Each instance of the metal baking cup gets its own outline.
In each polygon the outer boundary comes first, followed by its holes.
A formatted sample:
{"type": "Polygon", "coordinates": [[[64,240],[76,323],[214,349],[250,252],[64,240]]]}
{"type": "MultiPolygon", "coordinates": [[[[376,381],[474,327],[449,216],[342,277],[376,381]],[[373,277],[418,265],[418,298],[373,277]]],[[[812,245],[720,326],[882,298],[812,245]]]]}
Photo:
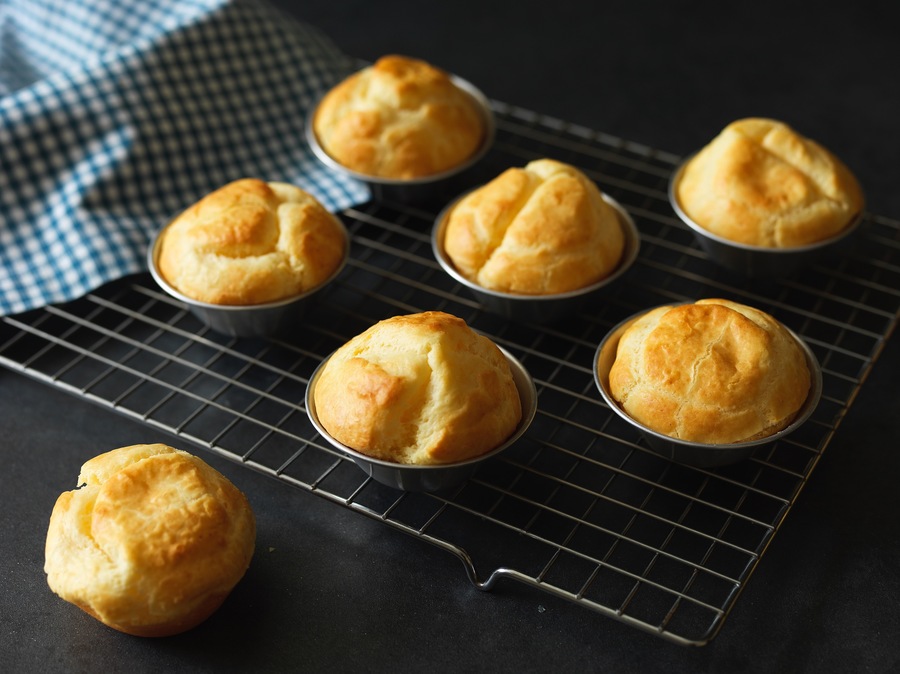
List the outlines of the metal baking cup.
{"type": "Polygon", "coordinates": [[[148,249],[148,266],[154,280],[167,294],[181,302],[208,327],[222,334],[239,337],[260,337],[273,336],[298,324],[314,296],[336,278],[345,267],[349,256],[350,240],[348,231],[339,217],[335,217],[345,240],[343,257],[334,272],[321,284],[298,295],[271,302],[252,305],[222,305],[198,301],[179,292],[164,279],[158,268],[159,249],[167,227],[163,227],[155,236],[148,249]]]}
{"type": "Polygon", "coordinates": [[[316,384],[328,358],[324,359],[316,369],[310,379],[305,396],[306,411],[311,422],[322,437],[330,444],[355,462],[358,467],[375,480],[387,486],[402,490],[416,492],[436,492],[457,486],[471,476],[479,465],[503,452],[521,438],[533,420],[537,410],[537,393],[532,377],[521,363],[503,348],[498,346],[508,362],[521,403],[522,417],[514,433],[500,445],[484,454],[461,462],[436,465],[415,465],[401,464],[374,458],[360,452],[336,440],[320,423],[316,410],[314,394],[316,384]]]}
{"type": "MultiPolygon", "coordinates": [[[[815,356],[807,344],[792,331],[785,327],[803,351],[811,377],[810,389],[806,399],[791,424],[780,431],[769,436],[751,441],[723,444],[712,444],[687,441],[671,437],[653,430],[630,417],[612,396],[609,390],[609,373],[616,356],[619,340],[627,328],[636,320],[654,308],[640,312],[626,319],[614,327],[597,346],[594,362],[594,380],[604,401],[617,415],[636,428],[640,430],[650,449],[656,453],[674,461],[698,467],[710,467],[730,464],[748,458],[759,448],[771,445],[798,429],[810,416],[818,405],[822,392],[823,382],[821,368],[815,356]]],[[[678,306],[674,304],[662,306],[678,306]]]]}
{"type": "Polygon", "coordinates": [[[372,198],[376,200],[398,201],[407,204],[422,204],[438,200],[443,201],[466,187],[470,182],[473,168],[489,150],[493,144],[496,130],[494,116],[489,101],[480,90],[467,81],[454,75],[450,75],[451,81],[475,100],[482,117],[484,133],[480,147],[464,162],[446,171],[418,178],[406,179],[383,178],[362,173],[349,169],[330,156],[320,144],[314,129],[315,112],[320,102],[311,110],[306,119],[305,134],[308,143],[315,156],[326,166],[337,173],[364,183],[370,191],[372,198]]]}
{"type": "Polygon", "coordinates": [[[669,180],[668,199],[673,209],[680,220],[692,230],[698,243],[714,262],[725,268],[751,278],[781,278],[800,268],[811,264],[841,247],[849,248],[852,244],[852,239],[862,221],[863,209],[834,237],[803,246],[783,248],[750,245],[729,240],[711,232],[689,217],[679,204],[677,197],[678,186],[687,165],[694,155],[690,155],[673,172],[669,180]]]}
{"type": "Polygon", "coordinates": [[[630,215],[617,201],[605,194],[601,196],[616,212],[624,237],[624,248],[617,267],[607,276],[594,283],[579,289],[557,294],[532,295],[509,293],[484,288],[462,275],[456,268],[443,249],[444,234],[451,210],[467,194],[463,194],[446,207],[437,217],[432,232],[431,239],[433,254],[443,270],[467,289],[481,305],[491,312],[507,318],[528,322],[549,323],[574,314],[592,302],[603,299],[617,280],[629,270],[637,258],[640,247],[639,231],[630,215]]]}

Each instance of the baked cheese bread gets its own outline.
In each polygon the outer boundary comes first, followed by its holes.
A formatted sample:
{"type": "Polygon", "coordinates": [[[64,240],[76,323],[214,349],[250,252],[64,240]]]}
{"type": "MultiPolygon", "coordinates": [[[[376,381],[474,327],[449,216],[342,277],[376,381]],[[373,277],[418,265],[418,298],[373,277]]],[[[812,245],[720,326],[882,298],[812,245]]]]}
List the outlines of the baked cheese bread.
{"type": "Polygon", "coordinates": [[[811,374],[803,351],[793,336],[774,318],[758,309],[722,299],[704,299],[691,304],[655,308],[634,321],[621,336],[609,375],[610,393],[629,416],[650,429],[671,437],[700,443],[721,444],[753,440],[774,434],[789,425],[805,402],[811,386],[811,374]]]}

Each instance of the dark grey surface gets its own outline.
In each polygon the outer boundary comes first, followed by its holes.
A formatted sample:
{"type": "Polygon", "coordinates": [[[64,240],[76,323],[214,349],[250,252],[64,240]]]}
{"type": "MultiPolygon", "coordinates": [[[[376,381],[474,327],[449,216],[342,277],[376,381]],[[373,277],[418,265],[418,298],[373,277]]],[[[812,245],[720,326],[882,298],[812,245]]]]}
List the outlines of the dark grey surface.
{"type": "MultiPolygon", "coordinates": [[[[501,671],[884,672],[900,669],[900,517],[897,505],[900,345],[894,336],[716,639],[701,649],[674,645],[573,605],[506,582],[487,594],[473,589],[456,558],[416,540],[45,385],[0,368],[0,431],[3,441],[2,574],[0,652],[3,671],[501,671]],[[133,638],[109,630],[49,592],[42,569],[45,528],[57,494],[73,487],[82,461],[121,444],[165,441],[200,454],[246,492],[258,517],[258,547],[251,569],[223,607],[206,623],[185,635],[159,640],[133,638]]],[[[894,23],[860,2],[839,9],[759,3],[740,10],[723,3],[504,3],[502,9],[471,1],[434,6],[411,2],[281,2],[297,16],[322,28],[346,53],[370,60],[390,51],[421,56],[470,80],[494,98],[680,155],[694,150],[729,121],[750,114],[781,118],[832,148],[860,175],[873,213],[900,218],[897,123],[900,118],[900,44],[894,23]]]]}

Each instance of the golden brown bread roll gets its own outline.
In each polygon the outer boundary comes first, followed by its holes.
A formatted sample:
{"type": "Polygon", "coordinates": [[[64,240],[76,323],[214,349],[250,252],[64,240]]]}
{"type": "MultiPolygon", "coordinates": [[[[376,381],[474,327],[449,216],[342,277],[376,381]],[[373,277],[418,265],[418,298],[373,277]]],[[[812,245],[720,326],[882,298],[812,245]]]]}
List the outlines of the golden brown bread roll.
{"type": "Polygon", "coordinates": [[[502,444],[515,430],[522,416],[520,399],[506,358],[493,342],[471,330],[462,319],[442,312],[427,312],[385,319],[348,341],[328,359],[315,386],[314,400],[319,421],[333,437],[353,449],[378,459],[399,463],[425,465],[454,463],[479,456],[502,444]]]}
{"type": "Polygon", "coordinates": [[[310,194],[293,185],[246,178],[228,184],[204,197],[173,220],[162,233],[157,263],[159,272],[168,283],[185,296],[206,303],[225,305],[254,305],[288,298],[315,288],[329,278],[341,265],[347,245],[346,233],[339,221],[310,194]]]}
{"type": "Polygon", "coordinates": [[[445,72],[423,61],[391,54],[381,58],[374,64],[352,75],[328,92],[316,109],[313,124],[314,133],[325,152],[346,168],[367,175],[395,179],[415,179],[447,171],[463,163],[479,149],[485,139],[486,127],[480,107],[470,95],[455,85],[445,72]]]}
{"type": "Polygon", "coordinates": [[[255,546],[255,518],[244,495],[222,475],[197,457],[161,444],[127,446],[97,456],[83,464],[78,480],[79,489],[60,494],[51,514],[45,549],[45,570],[51,590],[110,627],[136,636],[167,636],[188,630],[208,618],[221,604],[248,568],[255,546]]]}
{"type": "Polygon", "coordinates": [[[721,299],[708,299],[685,305],[656,308],[634,321],[621,336],[609,377],[610,394],[633,419],[662,434],[689,441],[718,444],[746,441],[768,436],[788,426],[805,401],[811,385],[811,377],[803,351],[791,334],[774,318],[757,309],[721,299]]]}
{"type": "Polygon", "coordinates": [[[781,248],[804,246],[828,239],[840,233],[863,209],[863,195],[857,180],[845,165],[826,149],[814,141],[800,135],[786,124],[771,119],[749,118],[733,122],[687,163],[676,190],[676,198],[683,211],[698,225],[723,238],[747,245],[781,248]]]}
{"type": "Polygon", "coordinates": [[[555,294],[579,289],[601,280],[614,271],[624,252],[624,235],[616,210],[605,201],[595,183],[574,167],[554,160],[541,159],[530,162],[523,168],[510,168],[490,182],[462,198],[448,215],[443,244],[447,256],[461,274],[481,287],[502,292],[531,295],[555,294]]]}

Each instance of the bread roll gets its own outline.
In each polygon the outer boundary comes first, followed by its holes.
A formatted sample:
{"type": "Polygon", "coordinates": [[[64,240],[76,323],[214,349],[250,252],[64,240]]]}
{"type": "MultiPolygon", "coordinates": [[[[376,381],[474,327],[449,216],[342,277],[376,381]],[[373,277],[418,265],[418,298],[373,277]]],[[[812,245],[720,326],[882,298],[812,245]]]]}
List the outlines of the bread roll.
{"type": "Polygon", "coordinates": [[[778,432],[791,423],[806,400],[811,384],[811,377],[803,351],[791,334],[771,316],[756,309],[722,299],[708,299],[685,305],[656,308],[633,322],[621,336],[609,377],[610,394],[633,419],[658,432],[674,438],[701,443],[722,444],[753,440],[778,432]]]}
{"type": "Polygon", "coordinates": [[[328,92],[316,109],[313,126],[318,141],[326,153],[348,169],[367,175],[395,179],[414,179],[432,175],[453,169],[474,155],[485,140],[486,126],[480,107],[470,95],[455,85],[445,72],[423,61],[402,56],[392,55],[380,58],[375,64],[352,75],[328,92]]]}
{"type": "Polygon", "coordinates": [[[479,456],[502,444],[515,430],[522,417],[520,399],[506,358],[493,342],[471,330],[463,320],[442,312],[426,312],[385,319],[347,342],[328,359],[315,386],[314,400],[320,424],[338,441],[371,457],[395,463],[425,465],[454,463],[479,456]]]}
{"type": "Polygon", "coordinates": [[[803,137],[785,124],[770,119],[748,118],[731,123],[722,132],[687,163],[677,187],[676,198],[683,211],[697,224],[718,236],[738,243],[763,247],[786,248],[809,245],[835,236],[845,229],[863,208],[863,196],[857,180],[847,167],[826,149],[814,141],[803,137]]]}
{"type": "Polygon", "coordinates": [[[78,480],[79,489],[61,493],[52,511],[45,546],[45,570],[50,588],[63,599],[74,604],[113,629],[137,636],[165,636],[182,632],[199,624],[216,610],[247,570],[255,547],[255,519],[246,497],[223,476],[197,457],[161,444],[127,446],[100,455],[83,464],[78,480]]]}
{"type": "Polygon", "coordinates": [[[344,257],[347,245],[345,229],[312,195],[292,185],[247,178],[230,183],[206,196],[172,221],[163,231],[157,261],[159,273],[170,285],[187,297],[203,302],[222,305],[253,305],[285,299],[311,290],[325,281],[337,270],[344,257]]]}
{"type": "Polygon", "coordinates": [[[530,295],[558,294],[579,289],[601,280],[614,271],[622,257],[625,241],[621,223],[614,208],[605,201],[595,183],[574,167],[549,159],[531,161],[523,168],[510,168],[490,182],[461,199],[448,215],[443,244],[447,256],[462,275],[481,287],[502,292],[530,295]]]}

